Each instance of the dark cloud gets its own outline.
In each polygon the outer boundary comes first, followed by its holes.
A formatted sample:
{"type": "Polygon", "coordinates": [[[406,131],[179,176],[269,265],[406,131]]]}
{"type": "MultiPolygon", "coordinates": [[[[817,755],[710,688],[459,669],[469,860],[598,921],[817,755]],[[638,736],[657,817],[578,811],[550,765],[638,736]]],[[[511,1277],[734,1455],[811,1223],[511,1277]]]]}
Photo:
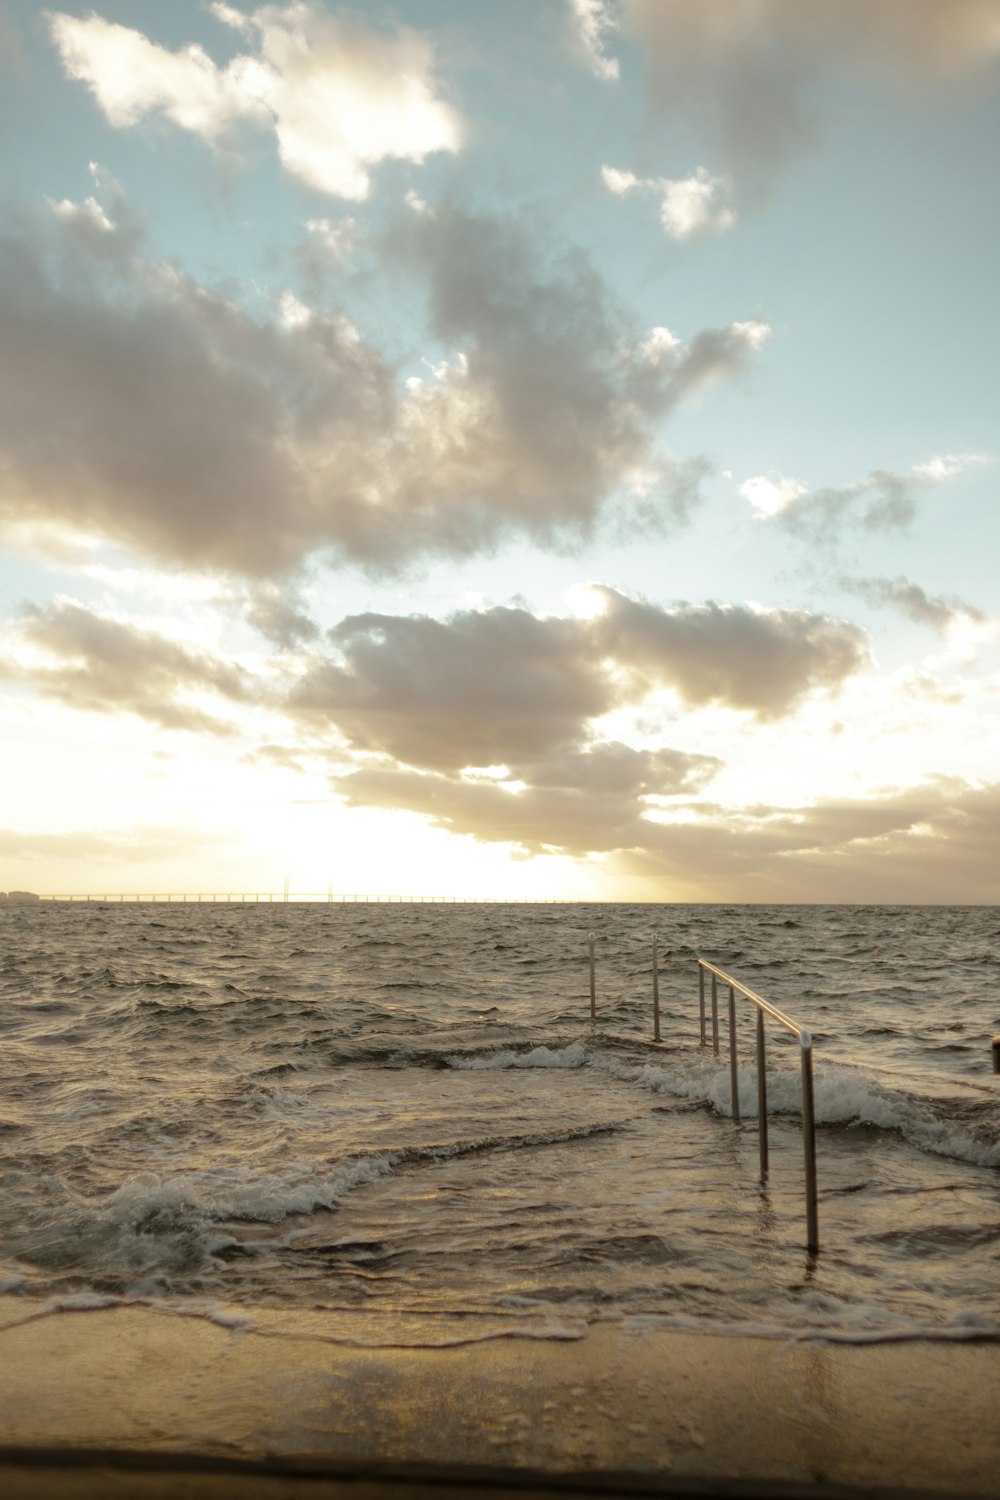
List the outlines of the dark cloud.
{"type": "Polygon", "coordinates": [[[0,501],[10,518],[55,520],[96,531],[170,561],[260,574],[289,566],[326,538],[303,469],[311,451],[334,452],[347,435],[382,425],[391,408],[390,379],[377,358],[335,319],[323,319],[297,332],[255,322],[221,295],[209,293],[170,266],[147,266],[122,248],[116,226],[100,229],[66,213],[55,218],[53,239],[11,233],[0,239],[0,501]]]}
{"type": "Polygon", "coordinates": [[[811,102],[831,76],[882,86],[889,82],[906,86],[917,99],[926,89],[982,73],[1000,58],[1000,0],[780,0],[621,0],[622,22],[642,47],[652,93],[663,111],[684,116],[703,132],[714,150],[713,164],[734,171],[745,187],[763,181],[816,138],[819,127],[818,111],[811,102]]]}
{"type": "Polygon", "coordinates": [[[876,468],[864,479],[842,487],[828,487],[805,493],[777,513],[771,522],[810,542],[827,545],[837,540],[844,529],[850,528],[867,534],[905,531],[916,516],[921,492],[933,487],[937,481],[913,471],[903,474],[876,468]]]}
{"type": "Polygon", "coordinates": [[[316,663],[293,689],[288,708],[314,723],[332,722],[354,748],[383,753],[411,765],[442,769],[517,763],[565,748],[583,735],[586,722],[606,712],[617,701],[613,684],[594,659],[587,629],[578,620],[538,619],[525,609],[497,608],[459,613],[442,622],[423,616],[360,615],[348,617],[329,633],[338,655],[316,663]]]}
{"type": "Polygon", "coordinates": [[[652,826],[643,816],[649,798],[693,792],[716,773],[722,764],[714,758],[671,750],[635,750],[613,741],[575,750],[521,772],[533,781],[520,789],[510,789],[489,780],[470,780],[397,768],[370,767],[336,779],[334,786],[352,806],[403,808],[426,817],[436,826],[488,842],[510,843],[527,853],[559,852],[577,856],[643,845],[652,826]]]}
{"type": "Polygon", "coordinates": [[[471,835],[486,842],[509,843],[533,854],[605,855],[605,873],[632,897],[661,900],[674,891],[707,900],[891,902],[939,901],[943,883],[952,901],[999,901],[1000,885],[994,850],[1000,833],[1000,782],[979,787],[956,778],[939,777],[905,790],[887,789],[868,798],[827,799],[806,807],[757,806],[736,809],[682,798],[709,778],[715,768],[680,755],[669,773],[646,777],[647,767],[638,768],[634,784],[602,783],[600,771],[585,792],[576,786],[531,786],[515,794],[493,784],[397,769],[370,768],[339,779],[335,785],[350,805],[408,809],[453,833],[471,835]],[[679,810],[684,818],[676,823],[649,816],[648,794],[658,792],[675,797],[663,817],[679,810]]]}
{"type": "Polygon", "coordinates": [[[553,546],[576,546],[636,488],[634,517],[662,526],[682,523],[695,504],[704,462],[678,463],[656,452],[659,421],[685,394],[744,368],[767,332],[755,322],[696,334],[689,345],[652,351],[609,300],[597,273],[577,254],[545,248],[521,224],[458,212],[414,213],[390,253],[428,287],[433,336],[453,352],[433,373],[400,389],[397,373],[342,315],[317,312],[287,298],[276,321],[263,321],[169,265],[148,263],[138,254],[141,234],[112,179],[98,172],[98,199],[53,205],[46,226],[26,216],[0,236],[0,520],[58,523],[104,535],[169,563],[270,578],[321,552],[375,570],[400,569],[421,555],[471,556],[515,535],[553,546]]]}
{"type": "Polygon", "coordinates": [[[287,709],[316,730],[328,722],[356,749],[387,755],[408,765],[441,771],[500,764],[518,767],[581,742],[589,734],[588,724],[617,706],[640,703],[653,688],[671,688],[690,705],[720,704],[770,719],[788,713],[808,691],[834,689],[868,661],[864,632],[844,621],[793,610],[758,611],[745,606],[683,605],[670,609],[631,600],[610,588],[600,588],[603,611],[593,618],[538,618],[522,607],[459,612],[443,622],[423,616],[356,615],[345,619],[329,633],[336,654],[316,658],[288,696],[287,709]]]}
{"type": "Polygon", "coordinates": [[[572,855],[662,847],[663,829],[654,819],[663,800],[691,796],[716,774],[722,764],[714,758],[667,746],[639,749],[598,737],[600,717],[615,708],[638,708],[655,688],[670,688],[691,705],[723,704],[768,719],[790,711],[807,691],[836,688],[868,660],[863,633],[845,622],[796,611],[761,612],[745,606],[655,606],[600,587],[602,612],[588,618],[538,618],[522,607],[458,612],[446,620],[369,614],[349,617],[329,633],[332,653],[315,659],[290,692],[285,708],[319,744],[333,733],[370,761],[332,783],[351,805],[406,809],[454,832],[514,845],[526,852],[553,850],[572,855]]]}
{"type": "Polygon", "coordinates": [[[904,576],[898,576],[891,579],[878,577],[856,578],[841,577],[838,581],[843,590],[863,599],[872,606],[894,608],[918,624],[924,624],[943,632],[961,619],[984,624],[989,617],[976,608],[957,599],[928,595],[924,589],[904,576]]]}
{"type": "Polygon", "coordinates": [[[269,583],[260,583],[247,592],[239,601],[248,624],[282,650],[290,650],[317,639],[320,633],[319,627],[309,614],[300,597],[294,590],[269,583]]]}
{"type": "Polygon", "coordinates": [[[511,775],[544,787],[549,768],[559,761],[559,786],[580,785],[600,767],[603,778],[619,763],[631,774],[644,762],[615,758],[593,744],[596,723],[613,708],[637,708],[655,688],[669,688],[689,705],[720,704],[767,720],[790,712],[806,692],[834,689],[866,664],[865,637],[850,623],[796,611],[761,612],[744,606],[680,605],[670,609],[634,601],[608,588],[596,588],[604,608],[592,618],[538,617],[522,606],[461,611],[446,619],[369,613],[347,617],[327,633],[327,644],[316,646],[314,622],[277,590],[259,590],[260,629],[297,654],[276,665],[284,686],[126,621],[111,618],[71,601],[27,607],[11,626],[12,651],[1,674],[26,681],[72,707],[96,711],[130,711],[164,727],[227,733],[232,727],[202,707],[204,697],[286,713],[316,749],[330,751],[332,737],[353,752],[390,758],[410,767],[454,773],[469,767],[508,766],[511,775]],[[23,647],[44,654],[42,664],[26,666],[23,647]]]}
{"type": "Polygon", "coordinates": [[[690,705],[719,704],[756,713],[762,720],[788,713],[805,694],[815,689],[834,689],[865,666],[868,656],[864,631],[846,621],[798,610],[757,610],[745,605],[682,605],[669,610],[630,599],[611,589],[600,588],[606,608],[593,627],[601,649],[640,684],[670,686],[690,705]]]}
{"type": "Polygon", "coordinates": [[[942,775],[905,790],[887,789],[866,799],[828,799],[804,808],[760,807],[741,810],[699,806],[692,821],[655,828],[643,847],[623,851],[615,861],[622,878],[641,882],[634,890],[659,891],[679,881],[688,889],[702,888],[707,900],[880,902],[940,902],[943,889],[954,903],[1000,902],[1000,881],[995,854],[1000,831],[1000,782],[981,785],[942,775]]]}
{"type": "Polygon", "coordinates": [[[232,732],[230,725],[185,699],[186,693],[206,693],[236,702],[249,702],[252,686],[239,668],[184,648],[162,636],[95,613],[78,604],[63,601],[43,609],[32,606],[22,614],[16,625],[21,641],[57,659],[59,664],[28,668],[5,665],[0,674],[28,681],[39,691],[74,708],[97,712],[130,712],[164,728],[224,734],[232,732]]]}

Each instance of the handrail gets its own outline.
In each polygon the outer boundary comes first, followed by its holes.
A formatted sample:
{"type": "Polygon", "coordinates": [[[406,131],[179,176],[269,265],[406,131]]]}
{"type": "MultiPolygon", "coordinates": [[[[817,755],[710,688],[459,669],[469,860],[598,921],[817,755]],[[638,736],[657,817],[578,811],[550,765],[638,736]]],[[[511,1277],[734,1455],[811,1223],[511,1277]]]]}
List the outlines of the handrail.
{"type": "Polygon", "coordinates": [[[757,1010],[757,1036],[758,1126],[761,1178],[765,1180],[768,1170],[767,1089],[766,1082],[764,1017],[765,1013],[798,1039],[801,1053],[802,1104],[807,1230],[807,1249],[817,1253],[819,1246],[815,1135],[815,1121],[811,1033],[718,966],[698,956],[700,1033],[701,1044],[706,1046],[705,973],[711,975],[711,1007],[713,1052],[719,1055],[718,984],[720,980],[728,987],[730,1079],[733,1118],[737,1123],[741,1119],[738,1091],[735,1000],[736,993],[751,1002],[757,1010]]]}

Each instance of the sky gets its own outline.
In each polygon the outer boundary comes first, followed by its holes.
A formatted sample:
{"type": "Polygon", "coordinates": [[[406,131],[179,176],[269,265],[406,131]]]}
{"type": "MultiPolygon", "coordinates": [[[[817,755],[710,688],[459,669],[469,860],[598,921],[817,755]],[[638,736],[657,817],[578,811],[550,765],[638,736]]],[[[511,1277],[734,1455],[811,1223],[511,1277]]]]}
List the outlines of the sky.
{"type": "Polygon", "coordinates": [[[1000,0],[420,0],[274,3],[0,0],[0,888],[52,893],[279,892],[626,901],[993,903],[1000,901],[1000,309],[995,248],[1000,241],[1000,0]]]}

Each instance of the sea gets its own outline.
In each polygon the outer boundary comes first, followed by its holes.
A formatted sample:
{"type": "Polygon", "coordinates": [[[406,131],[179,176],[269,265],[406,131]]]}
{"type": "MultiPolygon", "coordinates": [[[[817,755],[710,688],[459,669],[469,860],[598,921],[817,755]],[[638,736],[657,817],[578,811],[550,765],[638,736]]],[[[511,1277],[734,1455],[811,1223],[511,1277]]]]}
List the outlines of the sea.
{"type": "Polygon", "coordinates": [[[34,1308],[87,1310],[132,1301],[242,1327],[275,1310],[358,1324],[370,1342],[396,1340],[401,1318],[439,1344],[509,1334],[568,1339],[598,1321],[777,1340],[1000,1339],[1000,1077],[991,1071],[991,1038],[1000,1032],[1000,910],[990,907],[360,903],[334,902],[38,902],[0,906],[0,1294],[34,1308]],[[737,998],[740,1121],[732,1116],[727,1003],[721,1005],[719,1055],[700,1038],[697,956],[710,959],[810,1031],[814,1045],[819,1251],[807,1247],[800,1054],[796,1037],[767,1022],[770,1163],[762,1179],[758,1151],[755,1008],[737,998]],[[661,1041],[653,1040],[653,938],[655,934],[661,1041]],[[595,1016],[591,1021],[590,943],[594,953],[595,1016]]]}

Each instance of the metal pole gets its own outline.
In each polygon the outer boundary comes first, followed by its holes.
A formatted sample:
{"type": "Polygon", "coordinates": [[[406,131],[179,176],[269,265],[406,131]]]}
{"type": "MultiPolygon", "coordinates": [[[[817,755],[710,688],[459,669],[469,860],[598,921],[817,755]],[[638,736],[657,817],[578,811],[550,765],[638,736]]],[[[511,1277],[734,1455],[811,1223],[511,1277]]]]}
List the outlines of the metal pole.
{"type": "Polygon", "coordinates": [[[652,972],[653,996],[654,1041],[658,1042],[661,1040],[660,1033],[660,1018],[658,972],[658,943],[657,934],[653,933],[652,942],[652,972]]]}
{"type": "Polygon", "coordinates": [[[589,956],[590,1002],[590,1022],[592,1030],[596,1024],[596,994],[595,971],[594,942],[594,935],[592,931],[588,934],[589,956]]]}
{"type": "Polygon", "coordinates": [[[758,1006],[757,1011],[757,1067],[758,1089],[758,1125],[760,1168],[762,1181],[767,1177],[769,1164],[768,1147],[767,1103],[767,1085],[766,1078],[764,1012],[758,1006]]]}
{"type": "Polygon", "coordinates": [[[729,999],[728,1003],[730,1067],[732,1111],[732,1117],[735,1122],[739,1122],[741,1118],[738,1087],[738,1072],[736,1038],[735,1009],[735,992],[733,987],[729,985],[729,999]]]}
{"type": "Polygon", "coordinates": [[[801,1036],[803,1141],[804,1145],[807,1225],[807,1249],[818,1252],[819,1246],[815,1135],[812,1045],[809,1033],[802,1031],[801,1036]]]}
{"type": "Polygon", "coordinates": [[[705,999],[704,971],[699,960],[698,974],[699,980],[699,1007],[700,1029],[700,1042],[703,1047],[706,1043],[706,1022],[705,999]]]}
{"type": "Polygon", "coordinates": [[[714,1055],[718,1056],[720,1051],[719,1040],[719,1029],[717,983],[717,978],[713,972],[711,979],[711,1002],[713,1049],[714,1055]]]}

